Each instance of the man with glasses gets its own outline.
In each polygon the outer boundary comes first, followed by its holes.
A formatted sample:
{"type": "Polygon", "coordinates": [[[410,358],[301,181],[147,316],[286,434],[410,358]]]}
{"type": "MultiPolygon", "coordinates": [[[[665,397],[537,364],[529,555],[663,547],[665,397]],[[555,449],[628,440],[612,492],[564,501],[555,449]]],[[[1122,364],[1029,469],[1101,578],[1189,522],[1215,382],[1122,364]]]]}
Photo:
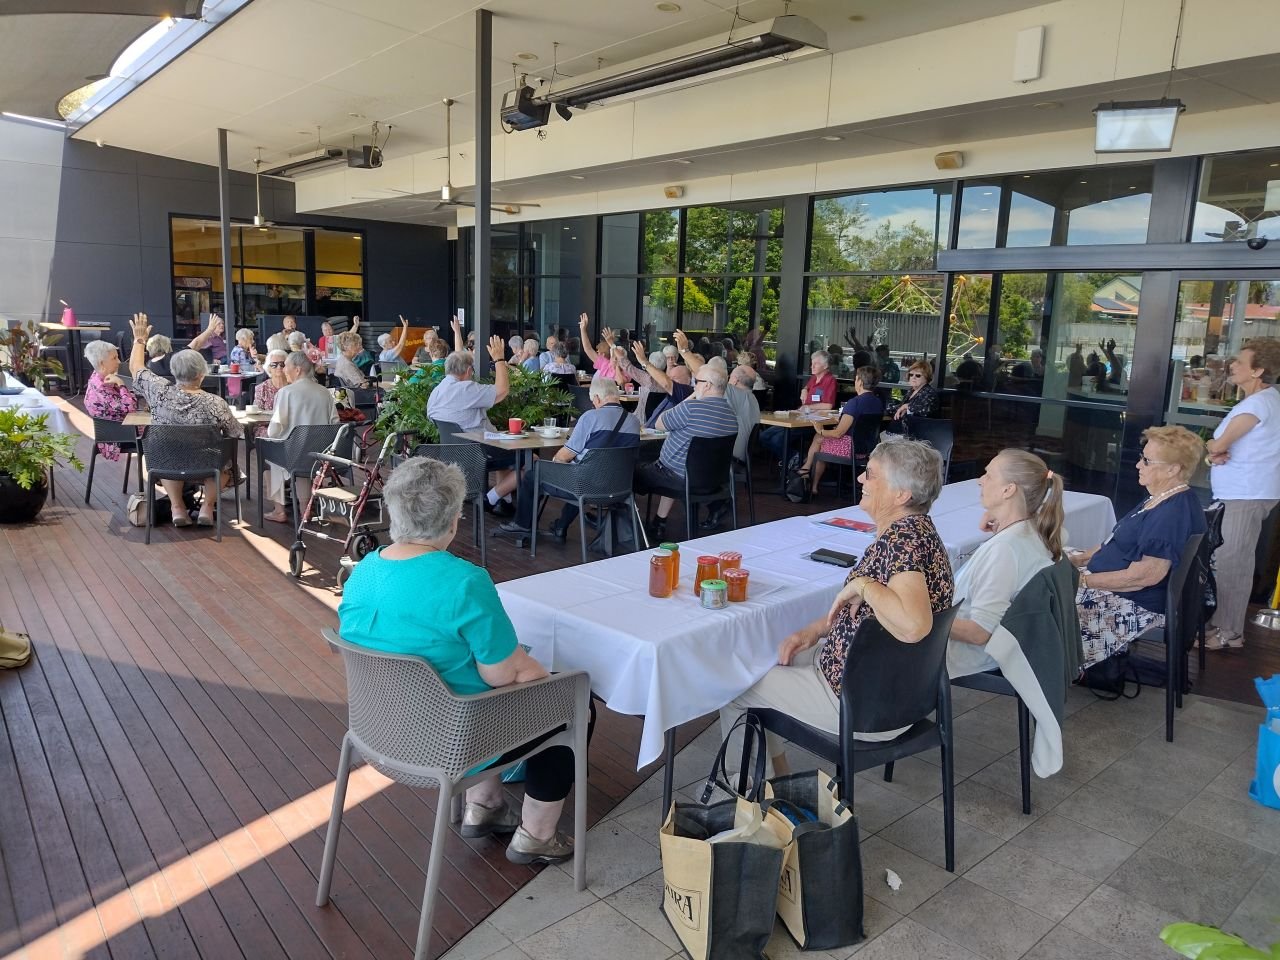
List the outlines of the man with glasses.
{"type": "MultiPolygon", "coordinates": [[[[303,351],[288,354],[284,362],[284,372],[288,383],[276,395],[270,424],[267,429],[268,439],[283,439],[292,428],[301,426],[335,424],[339,420],[334,399],[329,390],[319,384],[313,376],[314,364],[303,351]]],[[[265,518],[277,522],[290,522],[290,517],[285,508],[284,486],[288,476],[284,468],[271,464],[267,491],[263,493],[277,505],[265,518]]],[[[299,479],[295,485],[294,496],[302,506],[310,496],[310,482],[299,479]]],[[[278,354],[270,357],[268,365],[273,368],[279,361],[278,354]]]]}
{"type": "Polygon", "coordinates": [[[693,396],[660,414],[655,424],[657,428],[669,432],[656,462],[640,464],[636,469],[636,494],[657,493],[661,495],[652,534],[658,541],[666,536],[666,521],[676,496],[683,496],[687,458],[693,438],[712,438],[737,435],[738,421],[733,409],[726,400],[727,378],[724,372],[716,367],[703,366],[695,376],[693,396]]]}

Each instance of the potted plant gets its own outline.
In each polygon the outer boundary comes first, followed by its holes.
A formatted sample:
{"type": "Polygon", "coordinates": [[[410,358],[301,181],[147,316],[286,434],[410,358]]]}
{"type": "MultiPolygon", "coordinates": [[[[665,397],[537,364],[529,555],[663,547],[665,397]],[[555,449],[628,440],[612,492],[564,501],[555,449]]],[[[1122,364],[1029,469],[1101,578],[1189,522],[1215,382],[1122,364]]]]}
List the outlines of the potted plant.
{"type": "Polygon", "coordinates": [[[75,454],[76,436],[48,431],[47,414],[30,414],[16,407],[0,407],[0,523],[21,523],[31,521],[41,511],[48,493],[47,478],[48,470],[61,460],[82,471],[83,463],[75,454]]]}
{"type": "Polygon", "coordinates": [[[4,329],[0,327],[0,386],[5,386],[6,374],[10,373],[28,386],[39,387],[46,375],[63,377],[63,364],[54,358],[40,355],[40,347],[56,345],[61,339],[61,334],[40,332],[33,320],[4,329]]]}

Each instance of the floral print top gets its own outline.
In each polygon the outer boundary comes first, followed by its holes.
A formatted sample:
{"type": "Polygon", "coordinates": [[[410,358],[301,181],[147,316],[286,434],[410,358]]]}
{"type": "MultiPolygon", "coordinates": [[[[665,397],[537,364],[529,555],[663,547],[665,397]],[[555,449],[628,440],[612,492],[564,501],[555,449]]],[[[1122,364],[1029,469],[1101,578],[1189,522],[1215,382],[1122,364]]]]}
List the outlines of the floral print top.
{"type": "MultiPolygon", "coordinates": [[[[85,409],[91,416],[114,421],[122,421],[127,414],[137,409],[137,400],[127,388],[109,383],[95,370],[87,383],[85,393],[85,409]]],[[[116,444],[100,443],[97,451],[109,460],[118,460],[120,451],[116,444]]]]}
{"type": "MultiPolygon", "coordinates": [[[[275,400],[280,388],[276,387],[269,378],[256,385],[253,403],[264,411],[273,411],[275,400]]],[[[255,431],[255,436],[266,436],[268,424],[259,424],[255,431]]]]}
{"type": "Polygon", "coordinates": [[[141,370],[135,379],[135,384],[146,400],[152,412],[152,423],[174,425],[212,425],[220,428],[224,436],[239,438],[244,434],[242,428],[224,400],[213,394],[202,391],[190,392],[182,389],[147,370],[141,370]]]}
{"type": "Polygon", "coordinates": [[[930,384],[925,383],[905,401],[909,414],[913,416],[928,417],[936,416],[940,408],[940,398],[936,389],[930,384]]]}
{"type": "MultiPolygon", "coordinates": [[[[951,565],[944,546],[928,514],[912,514],[894,521],[872,544],[846,578],[846,584],[856,577],[864,577],[886,585],[895,574],[913,571],[922,573],[925,577],[932,613],[937,614],[951,605],[954,585],[951,565]]],[[[818,656],[817,665],[837,696],[840,695],[846,656],[857,627],[865,620],[874,615],[869,604],[862,602],[851,616],[849,605],[841,610],[818,656]]]]}

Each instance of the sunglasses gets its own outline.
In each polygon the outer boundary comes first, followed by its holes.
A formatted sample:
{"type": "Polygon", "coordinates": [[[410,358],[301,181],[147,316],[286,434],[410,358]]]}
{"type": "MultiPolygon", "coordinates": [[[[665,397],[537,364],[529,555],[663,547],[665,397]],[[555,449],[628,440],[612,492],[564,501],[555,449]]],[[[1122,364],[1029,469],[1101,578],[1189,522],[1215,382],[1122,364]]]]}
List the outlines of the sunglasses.
{"type": "Polygon", "coordinates": [[[909,379],[923,379],[924,374],[918,373],[909,373],[909,379]]]}
{"type": "Polygon", "coordinates": [[[1146,466],[1157,465],[1172,465],[1172,462],[1153,460],[1142,454],[1139,459],[1142,464],[1146,466]]]}
{"type": "Polygon", "coordinates": [[[282,368],[286,365],[285,362],[272,362],[268,364],[268,368],[282,368]]]}

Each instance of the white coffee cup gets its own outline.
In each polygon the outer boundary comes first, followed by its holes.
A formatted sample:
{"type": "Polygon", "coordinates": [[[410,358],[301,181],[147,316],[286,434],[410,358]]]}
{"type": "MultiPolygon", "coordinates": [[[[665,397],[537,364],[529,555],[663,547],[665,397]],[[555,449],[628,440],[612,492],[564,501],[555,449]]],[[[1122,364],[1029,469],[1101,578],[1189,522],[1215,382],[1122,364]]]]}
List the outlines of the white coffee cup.
{"type": "Polygon", "coordinates": [[[245,412],[248,414],[257,414],[261,412],[261,410],[259,406],[255,404],[248,404],[245,408],[245,412]]]}
{"type": "Polygon", "coordinates": [[[551,427],[541,426],[537,428],[537,432],[543,437],[548,439],[557,437],[559,434],[559,427],[551,427]]]}

